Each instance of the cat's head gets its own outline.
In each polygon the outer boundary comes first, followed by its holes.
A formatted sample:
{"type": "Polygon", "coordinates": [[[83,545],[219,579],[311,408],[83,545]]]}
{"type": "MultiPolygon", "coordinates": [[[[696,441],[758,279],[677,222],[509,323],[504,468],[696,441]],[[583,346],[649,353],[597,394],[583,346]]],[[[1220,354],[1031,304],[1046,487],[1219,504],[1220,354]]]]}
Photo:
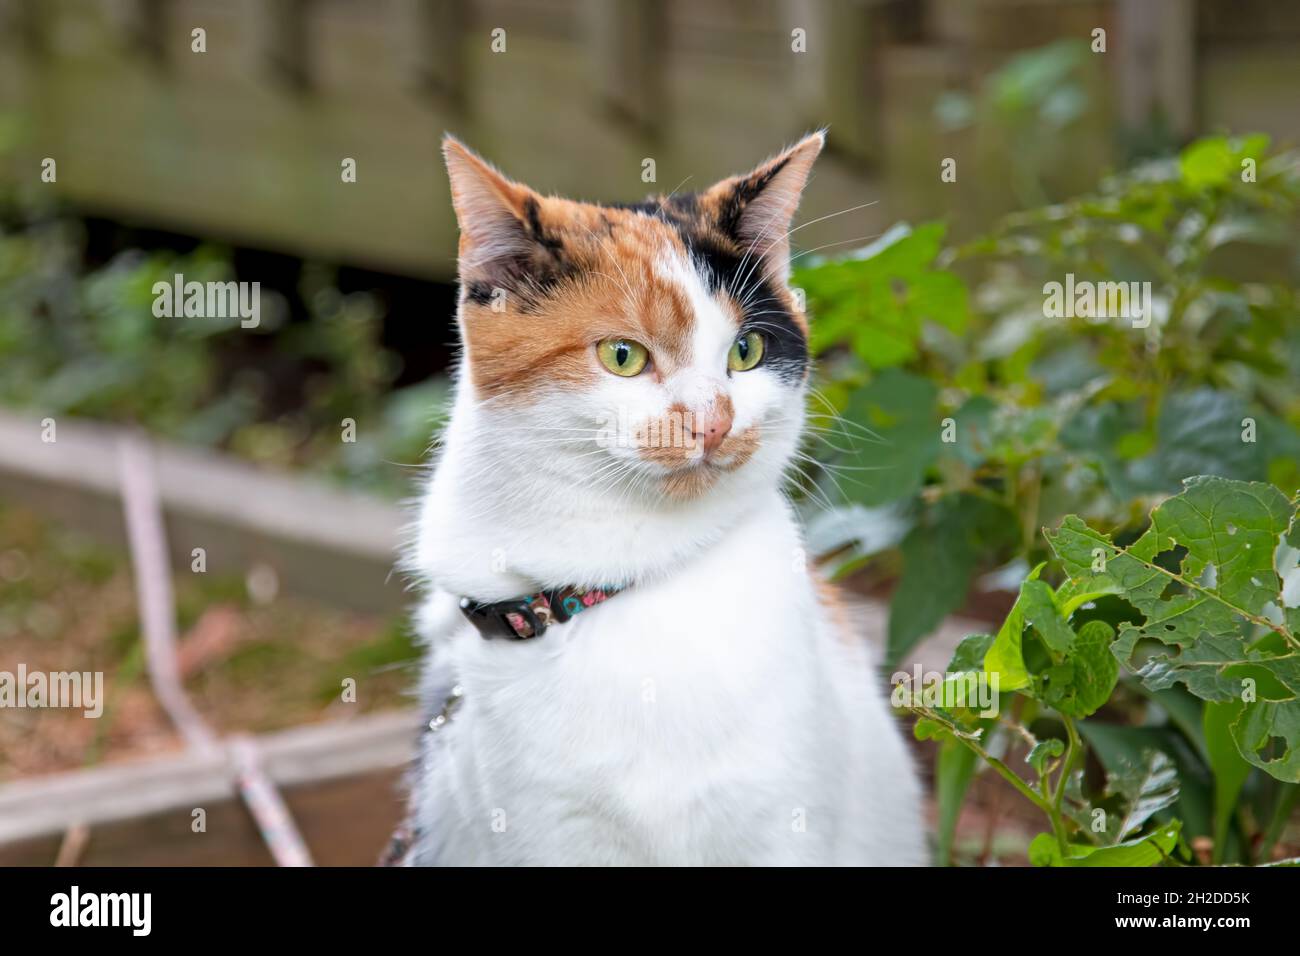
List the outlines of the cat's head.
{"type": "Polygon", "coordinates": [[[825,137],[817,132],[754,170],[694,193],[668,195],[629,206],[599,205],[548,197],[507,178],[450,136],[443,142],[459,224],[460,330],[465,350],[462,387],[471,390],[481,430],[476,441],[493,442],[500,452],[587,489],[662,501],[690,501],[740,480],[777,484],[798,443],[809,363],[808,324],[788,287],[790,223],[825,137]]]}

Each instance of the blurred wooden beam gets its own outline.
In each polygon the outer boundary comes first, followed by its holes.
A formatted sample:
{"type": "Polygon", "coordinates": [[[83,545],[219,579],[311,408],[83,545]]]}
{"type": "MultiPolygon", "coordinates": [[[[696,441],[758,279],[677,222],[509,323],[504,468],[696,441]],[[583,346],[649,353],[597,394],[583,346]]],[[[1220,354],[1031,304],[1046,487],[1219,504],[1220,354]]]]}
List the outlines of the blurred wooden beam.
{"type": "MultiPolygon", "coordinates": [[[[8,847],[46,839],[57,849],[74,827],[89,827],[91,849],[99,827],[178,814],[188,819],[196,808],[211,811],[219,804],[240,804],[233,761],[223,747],[206,754],[184,749],[168,756],[118,763],[21,780],[0,786],[0,866],[12,861],[8,847]]],[[[379,776],[390,786],[415,753],[419,714],[405,710],[394,713],[368,714],[346,721],[312,724],[258,737],[257,742],[261,764],[273,783],[291,793],[334,780],[379,776]]],[[[357,814],[370,812],[365,805],[354,808],[357,814]]]]}
{"type": "Polygon", "coordinates": [[[587,0],[584,9],[597,89],[603,104],[617,117],[627,121],[643,133],[654,134],[660,131],[670,110],[663,70],[667,33],[665,5],[657,0],[622,0],[613,3],[602,0],[587,0]]]}
{"type": "Polygon", "coordinates": [[[1109,38],[1119,59],[1118,92],[1123,120],[1131,128],[1146,126],[1155,118],[1162,118],[1179,137],[1190,137],[1196,129],[1196,77],[1195,73],[1196,11],[1194,0],[1118,0],[1116,36],[1109,38]]]}
{"type": "Polygon", "coordinates": [[[467,104],[468,63],[465,51],[465,39],[473,15],[467,0],[398,0],[397,12],[392,19],[400,69],[408,86],[422,94],[432,96],[448,109],[461,112],[467,104]]]}
{"type": "Polygon", "coordinates": [[[22,53],[29,56],[39,56],[48,52],[48,41],[51,16],[38,0],[0,0],[0,42],[18,49],[22,53]]]}
{"type": "Polygon", "coordinates": [[[825,45],[822,97],[826,121],[834,131],[829,141],[834,152],[863,164],[875,163],[883,157],[884,148],[881,112],[883,104],[881,55],[886,37],[888,0],[822,0],[820,9],[821,27],[808,41],[825,45]]]}
{"type": "MultiPolygon", "coordinates": [[[[246,573],[258,563],[274,569],[281,589],[356,610],[395,612],[411,602],[399,576],[392,572],[402,525],[408,520],[397,505],[380,499],[344,491],[302,477],[275,473],[213,452],[154,441],[153,454],[174,566],[189,572],[192,548],[204,547],[208,573],[246,573]]],[[[125,541],[115,457],[118,428],[59,416],[55,443],[41,441],[40,416],[0,410],[0,499],[35,507],[96,538],[118,545],[125,541]]]]}
{"type": "Polygon", "coordinates": [[[313,0],[259,0],[249,8],[255,14],[254,27],[256,38],[253,48],[263,70],[276,82],[294,92],[304,92],[311,87],[311,41],[308,12],[313,0]]]}
{"type": "Polygon", "coordinates": [[[109,9],[122,38],[123,47],[134,57],[150,66],[161,67],[167,62],[168,15],[171,4],[166,0],[114,0],[109,9]]]}

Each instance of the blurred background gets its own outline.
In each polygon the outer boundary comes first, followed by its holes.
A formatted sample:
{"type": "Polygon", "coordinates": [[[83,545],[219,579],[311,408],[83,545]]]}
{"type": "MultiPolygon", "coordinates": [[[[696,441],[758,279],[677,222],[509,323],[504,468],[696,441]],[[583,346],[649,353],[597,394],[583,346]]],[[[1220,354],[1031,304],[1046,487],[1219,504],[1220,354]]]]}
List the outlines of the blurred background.
{"type": "MultiPolygon", "coordinates": [[[[403,511],[443,412],[455,342],[455,225],[437,145],[448,130],[536,189],[600,202],[697,189],[751,166],[809,129],[829,126],[829,143],[801,207],[794,283],[807,294],[820,356],[811,465],[795,486],[815,550],[872,608],[888,664],[943,664],[957,636],[998,624],[1023,573],[1046,554],[1038,529],[1073,511],[1120,533],[1191,473],[1270,481],[1293,494],[1300,471],[1296,138],[1300,138],[1300,6],[1265,0],[586,0],[0,0],[0,669],[103,671],[109,696],[100,720],[54,709],[0,713],[0,863],[269,863],[274,859],[221,754],[197,754],[160,700],[140,609],[141,548],[128,549],[122,435],[146,436],[171,565],[178,680],[215,734],[257,734],[261,769],[279,788],[316,863],[371,863],[401,810],[396,784],[418,725],[406,693],[415,677],[405,584],[391,569],[403,511]],[[1157,321],[1148,333],[1082,320],[1044,322],[1042,285],[1066,277],[1153,282],[1157,321]],[[181,273],[187,280],[260,282],[261,324],[211,317],[156,318],[152,286],[181,273]],[[946,417],[976,425],[983,442],[946,448],[931,440],[946,417]],[[1220,442],[1214,428],[1250,415],[1260,423],[1257,444],[1220,442]],[[854,443],[854,424],[885,437],[883,444],[854,443]]],[[[990,780],[980,779],[940,851],[960,863],[1022,863],[1032,830],[990,780]]],[[[1133,691],[1110,715],[1120,729],[1168,729],[1178,704],[1133,691]]],[[[1240,799],[1275,817],[1276,782],[1261,778],[1240,799]]],[[[1240,820],[1234,840],[1260,844],[1240,820]]]]}

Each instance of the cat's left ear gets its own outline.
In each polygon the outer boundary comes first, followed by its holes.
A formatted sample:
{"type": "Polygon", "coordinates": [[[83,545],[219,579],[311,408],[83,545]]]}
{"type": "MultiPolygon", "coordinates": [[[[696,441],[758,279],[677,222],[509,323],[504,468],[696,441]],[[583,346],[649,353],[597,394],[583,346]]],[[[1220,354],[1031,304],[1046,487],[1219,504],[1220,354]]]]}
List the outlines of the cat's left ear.
{"type": "Polygon", "coordinates": [[[706,200],[716,211],[718,226],[750,255],[759,257],[768,276],[783,285],[789,278],[789,230],[814,162],[824,146],[825,134],[819,131],[809,135],[787,150],[762,164],[748,174],[724,180],[706,191],[706,200]]]}
{"type": "Polygon", "coordinates": [[[526,256],[531,250],[534,238],[527,224],[531,212],[535,220],[538,198],[529,188],[508,178],[454,137],[448,134],[443,137],[442,148],[448,171],[453,205],[460,229],[459,258],[462,278],[479,275],[502,261],[526,256]]]}

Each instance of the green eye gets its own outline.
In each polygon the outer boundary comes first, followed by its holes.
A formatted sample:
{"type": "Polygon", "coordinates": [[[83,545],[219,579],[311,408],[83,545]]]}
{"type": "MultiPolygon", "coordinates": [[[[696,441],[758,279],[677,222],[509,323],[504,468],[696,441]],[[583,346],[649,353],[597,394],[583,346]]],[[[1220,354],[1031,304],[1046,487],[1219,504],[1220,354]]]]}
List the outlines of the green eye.
{"type": "Polygon", "coordinates": [[[741,336],[733,343],[728,356],[728,369],[735,371],[745,371],[754,368],[762,358],[764,350],[763,337],[757,332],[751,331],[741,336]]]}
{"type": "Polygon", "coordinates": [[[630,340],[615,338],[610,338],[597,343],[597,354],[602,364],[610,371],[619,376],[630,377],[637,375],[643,370],[649,358],[647,349],[640,344],[630,340]]]}

